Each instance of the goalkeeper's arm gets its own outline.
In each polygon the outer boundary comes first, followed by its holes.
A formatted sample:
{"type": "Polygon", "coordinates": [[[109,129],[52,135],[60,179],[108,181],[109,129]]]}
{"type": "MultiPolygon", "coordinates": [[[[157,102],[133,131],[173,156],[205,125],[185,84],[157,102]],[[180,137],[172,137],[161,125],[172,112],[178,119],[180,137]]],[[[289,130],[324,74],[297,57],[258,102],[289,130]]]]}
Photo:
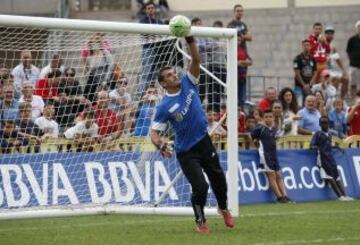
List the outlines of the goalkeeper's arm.
{"type": "Polygon", "coordinates": [[[190,57],[191,55],[191,60],[190,64],[189,71],[195,78],[198,78],[200,73],[200,56],[196,44],[195,40],[193,36],[188,36],[190,37],[185,37],[185,39],[189,47],[190,57]]]}
{"type": "Polygon", "coordinates": [[[152,129],[150,134],[151,140],[152,142],[155,146],[160,152],[163,157],[167,158],[171,157],[172,153],[170,149],[168,147],[168,143],[162,141],[161,137],[160,136],[159,131],[152,129]]]}

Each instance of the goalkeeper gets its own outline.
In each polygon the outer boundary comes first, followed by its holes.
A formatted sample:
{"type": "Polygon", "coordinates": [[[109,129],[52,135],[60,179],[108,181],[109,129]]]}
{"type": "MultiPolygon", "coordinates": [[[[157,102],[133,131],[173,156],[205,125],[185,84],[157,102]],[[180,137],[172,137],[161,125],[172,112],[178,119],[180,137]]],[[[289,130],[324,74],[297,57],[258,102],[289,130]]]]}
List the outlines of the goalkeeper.
{"type": "Polygon", "coordinates": [[[191,200],[194,212],[197,231],[201,233],[207,233],[209,232],[204,213],[204,207],[206,203],[208,190],[209,186],[205,179],[203,170],[207,175],[211,186],[215,194],[218,204],[218,212],[223,216],[226,227],[234,227],[234,222],[227,208],[227,186],[225,176],[220,164],[216,150],[212,143],[207,130],[207,118],[204,112],[201,104],[197,86],[200,69],[200,59],[194,37],[190,36],[185,38],[189,48],[190,54],[192,59],[187,74],[180,79],[178,78],[175,70],[169,66],[165,66],[159,70],[158,80],[162,88],[166,89],[166,94],[162,100],[157,106],[151,132],[151,139],[153,143],[164,157],[171,157],[171,152],[167,147],[167,143],[163,141],[160,136],[160,132],[166,129],[167,122],[170,122],[175,132],[175,146],[176,156],[180,164],[182,171],[190,183],[192,188],[192,195],[191,200]]]}

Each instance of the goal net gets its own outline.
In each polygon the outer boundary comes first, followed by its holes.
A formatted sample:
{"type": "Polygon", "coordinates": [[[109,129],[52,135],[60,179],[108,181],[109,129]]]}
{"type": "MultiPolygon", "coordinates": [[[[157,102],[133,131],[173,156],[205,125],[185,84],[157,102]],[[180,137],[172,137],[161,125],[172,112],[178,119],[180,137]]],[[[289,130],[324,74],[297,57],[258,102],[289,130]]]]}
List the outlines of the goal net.
{"type": "MultiPolygon", "coordinates": [[[[157,70],[166,65],[174,66],[180,77],[186,73],[189,62],[186,43],[169,35],[167,26],[91,21],[51,19],[34,17],[0,16],[0,52],[2,100],[0,104],[1,121],[0,130],[1,151],[0,164],[0,218],[14,218],[104,213],[191,214],[191,188],[182,174],[174,153],[171,159],[164,159],[151,143],[149,134],[156,105],[165,94],[157,82],[157,70]]],[[[233,214],[238,215],[237,170],[237,133],[236,78],[236,39],[232,30],[209,28],[193,28],[192,32],[196,36],[201,57],[202,69],[198,87],[203,106],[209,118],[209,131],[216,147],[223,167],[227,172],[227,180],[229,188],[229,205],[233,214]]],[[[207,204],[209,214],[217,204],[214,195],[210,189],[207,204]]],[[[170,124],[162,135],[166,141],[172,142],[175,138],[170,124]]]]}

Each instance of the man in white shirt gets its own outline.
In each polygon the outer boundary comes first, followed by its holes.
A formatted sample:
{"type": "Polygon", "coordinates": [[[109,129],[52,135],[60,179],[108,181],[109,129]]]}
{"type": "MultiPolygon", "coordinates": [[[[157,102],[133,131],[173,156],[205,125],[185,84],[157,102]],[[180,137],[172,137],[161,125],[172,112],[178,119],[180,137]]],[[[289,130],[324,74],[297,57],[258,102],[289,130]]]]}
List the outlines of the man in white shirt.
{"type": "Polygon", "coordinates": [[[110,101],[109,107],[113,112],[118,113],[130,106],[132,101],[131,96],[130,94],[126,92],[126,87],[127,89],[128,82],[127,78],[122,78],[116,82],[116,88],[109,93],[110,101]]]}
{"type": "Polygon", "coordinates": [[[34,94],[34,87],[31,81],[24,81],[22,84],[22,94],[19,101],[20,103],[23,102],[27,102],[31,104],[32,108],[32,119],[34,120],[39,117],[40,117],[43,111],[44,107],[44,102],[41,96],[35,95],[34,94]]]}
{"type": "Polygon", "coordinates": [[[34,87],[39,79],[40,71],[36,66],[32,65],[32,55],[30,51],[26,50],[25,50],[21,52],[21,63],[14,68],[12,72],[12,74],[14,77],[14,83],[17,91],[21,91],[21,86],[23,81],[27,80],[31,81],[34,87]]]}
{"type": "Polygon", "coordinates": [[[68,129],[64,134],[67,139],[74,139],[75,141],[78,145],[80,151],[93,151],[95,146],[93,145],[97,143],[98,131],[98,126],[96,123],[96,115],[94,110],[91,110],[84,112],[85,118],[83,121],[78,122],[75,126],[68,129]]]}
{"type": "Polygon", "coordinates": [[[41,70],[40,75],[40,79],[42,79],[46,78],[47,74],[53,70],[56,69],[60,70],[61,73],[64,74],[65,67],[62,65],[63,61],[60,56],[59,54],[54,54],[49,64],[43,68],[41,70]]]}
{"type": "Polygon", "coordinates": [[[52,119],[54,115],[55,112],[54,105],[50,104],[47,104],[44,109],[44,116],[40,117],[35,120],[35,123],[42,131],[44,133],[43,138],[58,138],[59,132],[59,127],[56,121],[52,119]]]}

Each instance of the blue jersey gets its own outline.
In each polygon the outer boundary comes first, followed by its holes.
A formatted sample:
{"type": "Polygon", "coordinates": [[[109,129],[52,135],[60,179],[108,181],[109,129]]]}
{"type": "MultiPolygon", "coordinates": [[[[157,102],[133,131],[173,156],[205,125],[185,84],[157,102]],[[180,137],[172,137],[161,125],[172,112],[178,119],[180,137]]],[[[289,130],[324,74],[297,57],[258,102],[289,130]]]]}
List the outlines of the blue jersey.
{"type": "Polygon", "coordinates": [[[313,136],[311,142],[311,146],[313,147],[317,147],[318,151],[319,151],[320,155],[321,164],[327,164],[336,165],[336,163],[332,153],[332,134],[331,130],[330,132],[317,131],[313,136]]]}
{"type": "Polygon", "coordinates": [[[166,129],[167,122],[170,122],[175,132],[175,149],[176,153],[185,152],[189,150],[202,139],[204,138],[207,133],[207,118],[202,107],[196,84],[196,79],[189,73],[181,77],[181,88],[179,92],[175,94],[167,94],[157,106],[154,121],[151,129],[162,131],[166,129]]]}
{"type": "Polygon", "coordinates": [[[254,139],[258,139],[259,143],[259,148],[258,150],[260,158],[260,164],[265,164],[269,169],[277,171],[280,169],[277,157],[276,136],[276,129],[272,127],[270,127],[260,124],[259,123],[251,133],[251,137],[254,139]]]}

